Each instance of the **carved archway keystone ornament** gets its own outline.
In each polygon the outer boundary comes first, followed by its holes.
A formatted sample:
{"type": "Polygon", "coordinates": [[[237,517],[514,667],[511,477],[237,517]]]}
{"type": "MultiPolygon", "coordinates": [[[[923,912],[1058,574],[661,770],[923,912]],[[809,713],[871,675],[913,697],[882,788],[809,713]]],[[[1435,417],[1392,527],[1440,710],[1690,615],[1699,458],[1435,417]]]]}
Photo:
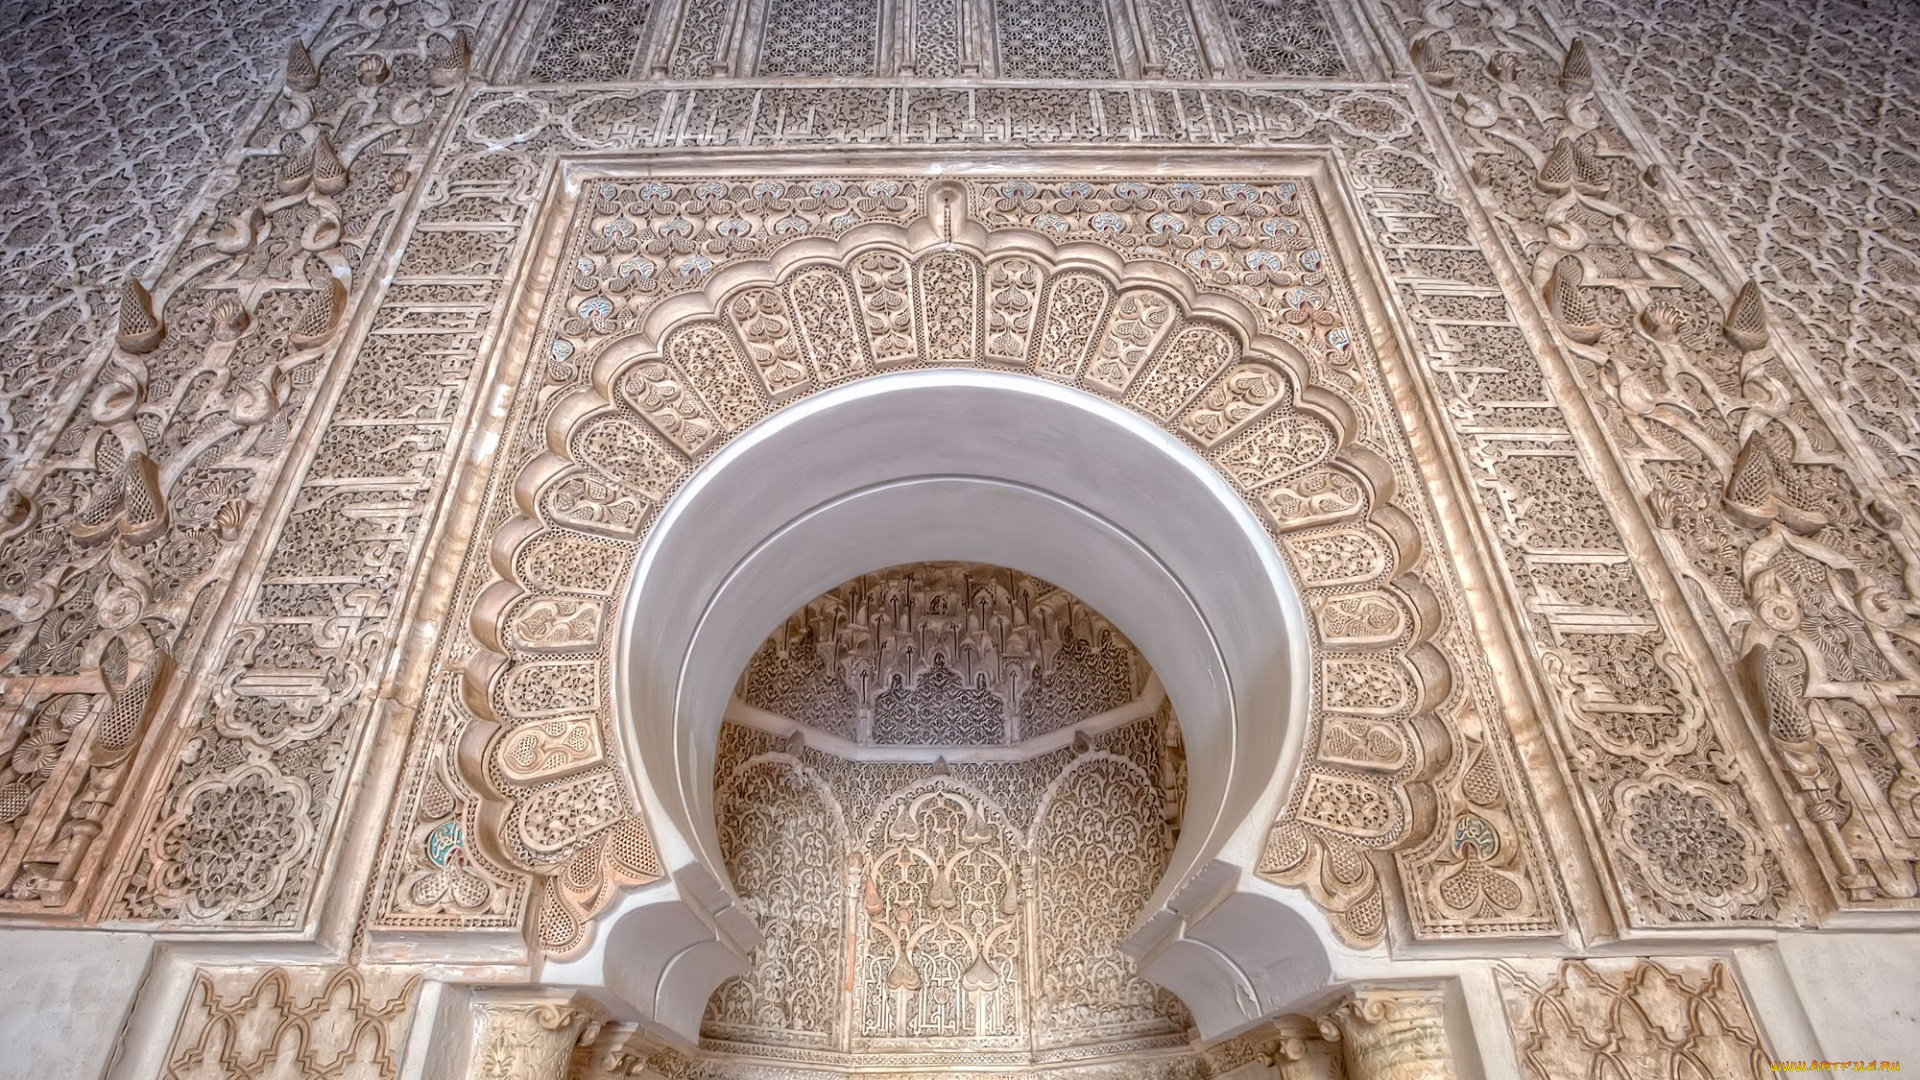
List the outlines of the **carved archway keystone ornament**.
{"type": "MultiPolygon", "coordinates": [[[[713,750],[730,691],[768,629],[823,589],[874,567],[934,558],[1008,565],[1067,587],[1121,625],[1160,675],[1185,727],[1190,772],[1184,831],[1132,944],[1145,975],[1183,994],[1205,1034],[1232,1031],[1317,988],[1327,968],[1319,933],[1251,871],[1305,886],[1347,939],[1378,941],[1386,911],[1368,855],[1428,837],[1453,741],[1436,710],[1454,686],[1447,658],[1430,643],[1440,610],[1422,574],[1421,533],[1377,444],[1399,430],[1356,411],[1352,379],[1331,372],[1351,343],[1344,328],[1283,316],[1291,299],[1255,280],[1237,296],[1197,285],[1224,255],[1206,247],[1175,263],[980,220],[960,182],[935,182],[923,216],[802,238],[707,275],[704,287],[656,303],[633,332],[599,351],[590,385],[561,398],[548,413],[547,447],[513,482],[514,513],[491,537],[495,580],[474,603],[462,770],[482,799],[474,824],[486,854],[544,880],[531,935],[557,962],[547,976],[609,987],[659,1026],[692,1038],[703,1001],[754,941],[750,920],[732,906],[713,830],[713,750]],[[674,888],[621,892],[669,873],[674,888]]],[[[1239,220],[1216,216],[1215,230],[1285,223],[1290,195],[1242,187],[1239,220]]],[[[1233,253],[1259,278],[1261,251],[1233,253]]]]}

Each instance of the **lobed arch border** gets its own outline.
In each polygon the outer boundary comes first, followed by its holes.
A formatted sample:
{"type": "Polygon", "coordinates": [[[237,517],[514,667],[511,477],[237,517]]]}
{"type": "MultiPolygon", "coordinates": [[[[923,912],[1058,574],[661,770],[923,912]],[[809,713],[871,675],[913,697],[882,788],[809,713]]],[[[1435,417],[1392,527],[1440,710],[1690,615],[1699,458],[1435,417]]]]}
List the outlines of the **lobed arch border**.
{"type": "MultiPolygon", "coordinates": [[[[465,668],[464,699],[476,719],[461,738],[462,770],[482,798],[477,833],[488,855],[545,880],[541,911],[562,908],[571,930],[563,940],[533,928],[536,943],[558,956],[579,950],[594,915],[612,902],[620,889],[659,877],[659,856],[645,825],[633,814],[576,847],[558,864],[528,865],[507,855],[499,837],[515,810],[516,791],[497,786],[489,775],[486,757],[517,719],[495,707],[498,681],[516,662],[504,622],[516,604],[535,594],[520,583],[515,561],[524,548],[550,529],[540,517],[540,495],[554,480],[581,467],[569,439],[590,419],[618,408],[615,381],[631,364],[660,357],[659,345],[673,329],[724,310],[727,299],[750,286],[777,286],[814,265],[844,271],[862,254],[883,250],[913,261],[945,248],[973,251],[983,271],[1012,255],[1033,258],[1052,275],[1081,270],[1100,276],[1115,296],[1143,287],[1173,302],[1182,320],[1200,322],[1229,336],[1244,358],[1261,358],[1290,379],[1293,405],[1327,423],[1336,436],[1330,464],[1358,483],[1366,501],[1360,513],[1343,518],[1388,536],[1392,550],[1376,591],[1396,597],[1403,617],[1398,660],[1409,677],[1416,703],[1404,718],[1410,759],[1390,774],[1369,776],[1394,800],[1396,821],[1390,835],[1359,840],[1361,850],[1391,851],[1429,835],[1438,801],[1432,783],[1452,752],[1449,737],[1434,707],[1451,692],[1448,660],[1431,643],[1439,607],[1414,568],[1422,559],[1418,528],[1390,503],[1397,483],[1392,467],[1356,440],[1358,422],[1346,399],[1317,383],[1309,359],[1289,342],[1258,332],[1259,315],[1238,299],[1198,287],[1183,270],[1086,241],[1058,242],[1038,230],[1007,226],[987,227],[967,214],[965,190],[955,181],[932,182],[927,213],[908,226],[868,222],[834,237],[795,238],[764,257],[714,271],[701,289],[658,301],[633,331],[602,346],[593,359],[591,384],[557,401],[546,424],[547,449],[522,468],[512,487],[516,513],[492,536],[489,551],[497,578],[480,593],[470,620],[479,647],[465,668]],[[602,865],[583,867],[581,852],[589,852],[602,865]]],[[[1379,889],[1354,890],[1351,858],[1342,868],[1332,842],[1313,851],[1290,882],[1304,885],[1351,941],[1377,940],[1385,911],[1369,910],[1353,921],[1342,921],[1352,900],[1378,909],[1379,889]]],[[[1287,529],[1252,507],[1250,495],[1214,466],[1265,526],[1283,564],[1299,583],[1283,536],[1324,522],[1287,529]]],[[[839,383],[819,385],[769,401],[767,415],[839,383]]],[[[731,440],[721,435],[693,459],[680,484],[731,440]]],[[[1314,671],[1312,725],[1319,728],[1321,679],[1314,671]]],[[[888,370],[958,367],[917,360],[888,370]]],[[[1300,791],[1290,792],[1286,816],[1297,818],[1300,791]]],[[[1173,425],[1122,405],[1165,431],[1173,425]]],[[[1244,425],[1213,445],[1226,447],[1243,434],[1244,425]]],[[[981,362],[973,369],[1019,370],[981,362]]],[[[1310,846],[1323,840],[1308,829],[1310,846]]]]}

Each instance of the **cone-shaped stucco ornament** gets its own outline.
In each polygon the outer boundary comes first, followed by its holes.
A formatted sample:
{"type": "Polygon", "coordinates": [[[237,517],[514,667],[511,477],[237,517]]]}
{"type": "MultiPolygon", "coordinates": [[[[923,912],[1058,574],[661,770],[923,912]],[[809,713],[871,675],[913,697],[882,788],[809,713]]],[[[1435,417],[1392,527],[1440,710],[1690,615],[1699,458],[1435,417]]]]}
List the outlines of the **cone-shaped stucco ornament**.
{"type": "Polygon", "coordinates": [[[1742,286],[1728,310],[1723,326],[1723,333],[1728,341],[1743,352],[1755,351],[1766,346],[1769,341],[1768,327],[1769,319],[1766,304],[1755,281],[1750,280],[1742,286]]]}
{"type": "Polygon", "coordinates": [[[142,354],[154,351],[165,337],[165,327],[153,306],[151,294],[138,278],[129,276],[121,286],[117,330],[115,340],[118,347],[127,353],[142,354]]]}

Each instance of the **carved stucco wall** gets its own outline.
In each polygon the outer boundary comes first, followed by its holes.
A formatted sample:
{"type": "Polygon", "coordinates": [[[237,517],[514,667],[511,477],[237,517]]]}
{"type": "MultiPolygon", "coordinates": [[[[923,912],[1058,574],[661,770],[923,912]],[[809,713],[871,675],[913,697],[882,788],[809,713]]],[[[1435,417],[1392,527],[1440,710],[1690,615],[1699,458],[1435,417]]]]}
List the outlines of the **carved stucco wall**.
{"type": "Polygon", "coordinates": [[[714,781],[721,842],[730,876],[764,934],[744,974],[722,984],[707,1006],[702,1046],[745,1060],[819,1066],[1058,1064],[1122,1057],[1158,1059],[1140,1075],[1179,1070],[1191,1021],[1175,997],[1145,981],[1119,946],[1167,866],[1184,793],[1179,725],[1143,658],[1098,612],[1049,583],[990,565],[938,563],[899,567],[861,577],[814,600],[770,636],[742,679],[741,703],[754,709],[723,730],[714,781]],[[934,761],[901,758],[927,746],[941,751],[934,761]]]}
{"type": "Polygon", "coordinates": [[[1832,391],[1912,514],[1920,471],[1914,390],[1920,359],[1912,318],[1920,299],[1920,79],[1914,64],[1920,38],[1911,10],[1896,4],[1828,2],[1799,5],[1752,0],[1706,12],[1680,3],[1585,3],[1561,16],[1562,27],[1588,38],[1600,67],[1719,230],[1738,264],[1751,267],[1773,309],[1788,323],[1816,381],[1832,391]]]}
{"type": "MultiPolygon", "coordinates": [[[[463,696],[443,704],[458,740],[493,755],[457,777],[438,764],[455,735],[422,743],[396,836],[495,821],[473,869],[495,865],[490,905],[513,896],[522,874],[545,878],[535,923],[548,947],[572,948],[616,878],[631,874],[624,835],[640,836],[615,761],[606,694],[609,618],[638,544],[658,508],[698,463],[760,415],[845,379],[901,367],[983,363],[1033,373],[1119,400],[1205,454],[1263,516],[1306,594],[1323,646],[1314,769],[1265,859],[1269,872],[1312,887],[1357,940],[1378,940],[1389,903],[1363,853],[1432,845],[1434,780],[1455,765],[1454,725],[1499,709],[1449,563],[1429,555],[1429,513],[1369,342],[1353,335],[1354,309],[1310,185],[1301,182],[1014,179],[939,186],[912,178],[750,177],[589,183],[567,238],[567,276],[556,278],[503,453],[527,464],[494,474],[496,507],[467,563],[468,618],[484,647],[465,654],[463,696]],[[647,312],[675,293],[701,298],[663,326],[647,312]],[[525,768],[498,756],[531,736],[543,740],[525,768]],[[1254,306],[1230,310],[1186,289],[1189,280],[1254,306]]],[[[1470,933],[1478,922],[1535,934],[1559,925],[1553,894],[1496,735],[1477,733],[1443,814],[1471,838],[1427,851],[1407,872],[1422,883],[1423,933],[1470,933]]],[[[380,926],[460,925],[480,913],[407,901],[408,881],[439,873],[419,842],[394,841],[380,926]]],[[[460,633],[447,632],[441,671],[461,658],[460,633]]]]}
{"type": "MultiPolygon", "coordinates": [[[[779,175],[840,181],[845,208],[797,190],[790,213],[823,235],[882,179],[879,216],[911,217],[926,163],[945,153],[1044,148],[1143,153],[1319,148],[1337,154],[1323,200],[1353,235],[1311,237],[1333,280],[1373,280],[1391,310],[1367,325],[1349,288],[1305,316],[1334,315],[1363,364],[1324,373],[1353,397],[1419,531],[1452,691],[1430,709],[1432,766],[1406,770],[1436,812],[1372,848],[1277,828],[1266,869],[1311,891],[1355,940],[1542,935],[1573,943],[1623,930],[1823,922],[1834,908],[1910,909],[1919,847],[1914,578],[1914,131],[1911,23],[1875,6],[1739,4],[1729,13],[1619,1],[1541,12],[1495,4],[1073,4],[1060,28],[1018,3],[788,4],[557,1],[509,20],[498,4],[390,3],[335,9],[10,10],[6,37],[5,442],[0,634],[0,878],[7,912],[79,922],[312,932],[319,917],[360,910],[356,885],[333,890],[349,798],[389,818],[370,904],[372,936],[442,930],[515,936],[530,904],[584,915],[617,887],[658,873],[637,817],[589,842],[600,861],[565,895],[480,851],[458,754],[469,607],[493,574],[484,557],[554,397],[581,384],[635,295],[698,285],[688,260],[763,257],[772,215],[740,233],[690,191],[703,152],[917,148],[900,168],[852,177],[811,160],[779,175]],[[558,270],[543,286],[535,229],[563,155],[679,155],[673,192],[609,233],[590,193],[571,209],[558,270]],[[375,734],[405,730],[406,762],[375,752],[375,734]],[[1062,45],[1059,72],[1037,69],[1035,38],[1062,45]],[[805,10],[805,35],[764,34],[805,10]]],[[[1067,170],[1045,167],[1030,198],[972,185],[982,222],[1098,240],[1067,170]]],[[[1169,219],[1128,219],[1150,261],[1250,251],[1146,175],[1169,219]]],[[[1212,183],[1273,175],[1211,163],[1188,172],[1212,183]]]]}
{"type": "Polygon", "coordinates": [[[8,163],[0,190],[7,214],[0,246],[0,370],[4,370],[4,409],[0,409],[0,476],[9,477],[24,462],[29,445],[95,363],[101,333],[115,318],[114,294],[124,279],[174,240],[183,210],[222,164],[278,79],[287,43],[312,32],[329,5],[320,2],[259,5],[206,2],[150,10],[137,3],[64,2],[10,5],[0,19],[0,99],[6,103],[0,155],[8,163]]]}
{"type": "Polygon", "coordinates": [[[398,613],[389,602],[406,588],[407,491],[424,496],[437,460],[412,450],[445,440],[460,403],[455,396],[404,405],[391,396],[399,381],[376,374],[378,344],[338,351],[340,331],[367,296],[374,266],[391,260],[387,241],[469,64],[473,6],[379,5],[329,14],[310,42],[282,55],[285,86],[244,135],[235,170],[193,207],[180,240],[140,275],[123,277],[111,352],[71,387],[37,452],[24,457],[8,491],[5,640],[8,760],[3,905],[10,911],[290,926],[303,924],[375,695],[368,649],[381,653],[398,613]],[[282,470],[317,464],[328,499],[290,502],[282,470]],[[321,505],[357,524],[347,533],[301,535],[321,505]],[[253,590],[235,623],[228,587],[238,576],[253,590]],[[383,468],[354,444],[383,444],[394,438],[383,468]]]}
{"type": "Polygon", "coordinates": [[[883,5],[877,0],[836,0],[832,2],[692,0],[684,4],[656,4],[643,0],[554,0],[518,68],[530,82],[601,82],[664,76],[676,79],[916,75],[923,78],[977,77],[1042,80],[1111,80],[1140,76],[1182,79],[1253,76],[1339,77],[1353,74],[1355,45],[1321,0],[1089,0],[913,0],[883,5]]]}

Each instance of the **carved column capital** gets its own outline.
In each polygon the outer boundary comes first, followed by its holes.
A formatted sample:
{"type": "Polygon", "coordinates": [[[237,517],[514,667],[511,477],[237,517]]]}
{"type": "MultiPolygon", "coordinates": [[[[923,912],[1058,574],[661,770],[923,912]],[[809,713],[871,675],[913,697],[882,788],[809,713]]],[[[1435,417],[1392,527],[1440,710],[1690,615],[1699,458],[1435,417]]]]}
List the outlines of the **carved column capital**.
{"type": "Polygon", "coordinates": [[[601,1031],[591,1047],[588,1060],[583,1068],[577,1062],[574,1074],[575,1080],[612,1080],[628,1078],[639,1080],[659,1077],[660,1073],[648,1069],[658,1064],[656,1059],[667,1046],[663,1041],[634,1025],[612,1025],[601,1031]]]}
{"type": "Polygon", "coordinates": [[[1265,1055],[1280,1080],[1344,1080],[1345,1076],[1341,1061],[1340,1030],[1330,1016],[1314,1022],[1302,1017],[1286,1018],[1276,1024],[1280,1038],[1265,1055]]]}
{"type": "Polygon", "coordinates": [[[473,1051],[468,1073],[469,1080],[567,1080],[575,1046],[594,1039],[606,1017],[597,1005],[582,994],[531,989],[482,990],[475,994],[473,1009],[473,1051]]]}
{"type": "Polygon", "coordinates": [[[1443,994],[1439,988],[1372,987],[1357,989],[1329,1014],[1346,1046],[1345,1061],[1349,1080],[1456,1080],[1442,1014],[1443,994]]]}

